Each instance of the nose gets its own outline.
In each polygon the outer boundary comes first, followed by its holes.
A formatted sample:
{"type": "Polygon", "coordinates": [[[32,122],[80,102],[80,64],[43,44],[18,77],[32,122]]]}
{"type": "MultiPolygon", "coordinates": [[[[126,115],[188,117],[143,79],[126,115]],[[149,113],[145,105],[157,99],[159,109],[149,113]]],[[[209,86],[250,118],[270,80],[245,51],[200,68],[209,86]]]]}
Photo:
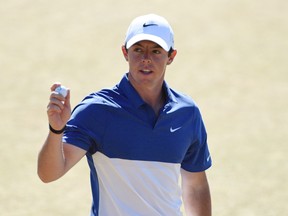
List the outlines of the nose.
{"type": "Polygon", "coordinates": [[[146,52],[145,52],[142,57],[142,62],[148,64],[150,64],[151,63],[151,59],[148,53],[146,52]]]}

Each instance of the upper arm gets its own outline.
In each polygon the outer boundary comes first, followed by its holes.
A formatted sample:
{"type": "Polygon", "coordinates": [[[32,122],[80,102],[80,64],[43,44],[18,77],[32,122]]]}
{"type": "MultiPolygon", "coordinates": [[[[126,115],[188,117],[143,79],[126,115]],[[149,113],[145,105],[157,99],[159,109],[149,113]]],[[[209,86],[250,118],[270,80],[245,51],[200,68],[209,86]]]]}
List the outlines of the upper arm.
{"type": "Polygon", "coordinates": [[[208,184],[208,182],[205,171],[199,172],[190,172],[183,169],[181,169],[182,187],[189,190],[189,189],[201,187],[206,187],[208,184]]]}
{"type": "Polygon", "coordinates": [[[205,215],[210,216],[211,214],[211,200],[209,186],[205,171],[199,172],[189,172],[183,169],[181,169],[182,189],[182,193],[183,201],[186,213],[187,216],[192,215],[205,215]]]}
{"type": "Polygon", "coordinates": [[[69,170],[77,163],[81,160],[86,153],[87,151],[74,145],[67,143],[63,143],[63,149],[65,164],[65,173],[69,170]]]}

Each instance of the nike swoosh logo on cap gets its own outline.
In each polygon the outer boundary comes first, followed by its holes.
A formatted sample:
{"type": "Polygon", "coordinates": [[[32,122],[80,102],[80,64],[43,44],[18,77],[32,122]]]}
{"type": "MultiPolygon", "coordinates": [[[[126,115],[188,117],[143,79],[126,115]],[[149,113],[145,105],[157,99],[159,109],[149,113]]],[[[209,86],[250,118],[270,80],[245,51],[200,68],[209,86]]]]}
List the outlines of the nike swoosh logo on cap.
{"type": "Polygon", "coordinates": [[[144,23],[143,26],[143,27],[154,26],[159,26],[156,24],[152,24],[154,23],[148,24],[144,23]]]}

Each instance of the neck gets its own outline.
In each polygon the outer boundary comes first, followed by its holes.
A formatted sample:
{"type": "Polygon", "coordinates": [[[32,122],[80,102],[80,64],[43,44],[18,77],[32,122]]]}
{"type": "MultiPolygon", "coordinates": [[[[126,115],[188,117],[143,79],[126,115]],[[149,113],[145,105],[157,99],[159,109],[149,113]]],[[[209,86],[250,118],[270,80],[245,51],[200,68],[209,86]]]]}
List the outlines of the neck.
{"type": "Polygon", "coordinates": [[[141,86],[133,85],[133,82],[132,84],[133,86],[136,90],[140,96],[145,102],[151,106],[157,116],[158,116],[160,110],[163,106],[165,102],[166,96],[165,98],[165,93],[162,87],[162,85],[157,86],[159,87],[150,88],[146,86],[141,86]]]}
{"type": "Polygon", "coordinates": [[[156,108],[156,110],[160,109],[163,105],[165,101],[165,97],[162,88],[160,90],[156,91],[155,90],[150,92],[146,91],[141,93],[142,92],[138,92],[143,100],[148,104],[155,110],[156,108]]]}
{"type": "Polygon", "coordinates": [[[158,116],[160,112],[160,109],[164,106],[165,100],[165,95],[162,89],[156,94],[157,93],[153,92],[150,94],[143,94],[139,93],[141,97],[145,102],[151,106],[155,113],[157,117],[158,116]]]}

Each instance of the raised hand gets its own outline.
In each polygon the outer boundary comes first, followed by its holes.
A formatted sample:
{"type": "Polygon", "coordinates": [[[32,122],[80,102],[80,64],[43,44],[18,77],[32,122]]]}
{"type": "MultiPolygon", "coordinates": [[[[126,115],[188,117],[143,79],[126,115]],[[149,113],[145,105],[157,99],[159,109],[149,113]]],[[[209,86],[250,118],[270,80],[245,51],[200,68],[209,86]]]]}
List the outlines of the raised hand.
{"type": "Polygon", "coordinates": [[[59,83],[55,83],[50,87],[51,91],[49,103],[47,107],[47,111],[48,119],[49,123],[53,129],[57,130],[61,130],[65,125],[69,119],[71,115],[70,93],[70,92],[69,88],[66,97],[65,97],[56,91],[54,90],[58,87],[62,85],[59,83]]]}

